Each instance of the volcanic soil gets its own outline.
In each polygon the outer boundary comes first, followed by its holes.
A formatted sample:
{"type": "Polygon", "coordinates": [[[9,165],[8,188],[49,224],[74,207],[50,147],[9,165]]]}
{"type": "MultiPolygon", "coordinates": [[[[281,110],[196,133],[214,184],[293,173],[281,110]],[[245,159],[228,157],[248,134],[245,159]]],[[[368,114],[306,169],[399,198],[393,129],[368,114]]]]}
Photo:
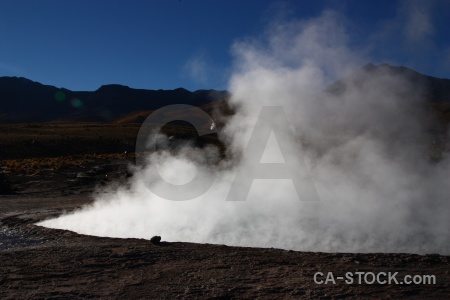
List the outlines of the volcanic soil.
{"type": "Polygon", "coordinates": [[[390,254],[318,253],[205,244],[199,244],[165,241],[163,236],[161,243],[156,245],[147,240],[107,238],[80,235],[69,231],[49,229],[33,225],[37,222],[80,207],[93,201],[94,188],[98,183],[84,179],[66,180],[40,179],[21,183],[21,191],[14,195],[0,195],[0,298],[10,299],[27,298],[129,298],[170,299],[196,298],[221,299],[246,298],[273,299],[277,298],[300,299],[447,299],[450,293],[449,256],[433,255],[390,254]],[[336,284],[315,284],[313,278],[315,272],[332,272],[336,276],[342,276],[347,272],[399,272],[398,279],[405,275],[427,274],[436,276],[436,285],[346,284],[338,279],[336,284]]]}
{"type": "MultiPolygon", "coordinates": [[[[39,221],[54,217],[93,202],[97,187],[119,181],[125,182],[128,176],[126,164],[133,159],[126,153],[93,154],[79,153],[74,156],[18,160],[14,157],[0,157],[0,165],[12,189],[0,196],[0,299],[110,298],[131,299],[136,298],[159,299],[228,299],[241,298],[274,299],[278,298],[293,299],[448,299],[450,292],[449,256],[433,254],[424,255],[406,254],[313,253],[274,249],[239,247],[166,241],[163,235],[160,244],[152,244],[149,240],[108,238],[82,235],[70,231],[50,229],[34,225],[39,221]],[[401,280],[404,275],[435,275],[437,284],[357,284],[347,284],[342,280],[336,280],[336,284],[315,284],[314,277],[315,272],[333,272],[334,276],[343,276],[347,272],[399,272],[396,278],[401,280]]],[[[26,131],[33,130],[33,138],[24,138],[23,142],[32,147],[39,145],[39,132],[27,126],[26,131]]],[[[15,139],[9,145],[13,147],[19,142],[15,139]]]]}

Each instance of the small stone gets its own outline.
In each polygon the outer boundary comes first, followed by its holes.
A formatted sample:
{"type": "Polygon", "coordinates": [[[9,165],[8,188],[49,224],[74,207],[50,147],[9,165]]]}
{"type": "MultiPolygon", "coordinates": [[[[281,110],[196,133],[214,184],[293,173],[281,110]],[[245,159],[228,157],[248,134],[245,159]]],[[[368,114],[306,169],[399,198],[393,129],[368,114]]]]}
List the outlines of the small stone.
{"type": "Polygon", "coordinates": [[[6,175],[2,173],[0,173],[0,195],[9,194],[14,194],[14,192],[12,188],[11,183],[6,175]]]}
{"type": "Polygon", "coordinates": [[[159,244],[161,240],[161,237],[159,236],[153,236],[150,240],[151,243],[154,244],[159,244]]]}

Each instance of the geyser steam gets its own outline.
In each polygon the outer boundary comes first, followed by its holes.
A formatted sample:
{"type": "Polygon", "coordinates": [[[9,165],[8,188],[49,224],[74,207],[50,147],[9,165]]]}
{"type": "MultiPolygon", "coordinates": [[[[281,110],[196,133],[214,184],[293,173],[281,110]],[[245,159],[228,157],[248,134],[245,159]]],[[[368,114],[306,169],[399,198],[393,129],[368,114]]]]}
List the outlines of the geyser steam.
{"type": "MultiPolygon", "coordinates": [[[[447,184],[450,177],[449,160],[445,157],[438,165],[427,162],[425,125],[427,120],[419,109],[420,89],[390,68],[369,66],[322,92],[331,79],[349,75],[349,71],[360,65],[362,58],[347,47],[347,34],[338,15],[332,12],[325,12],[320,17],[305,22],[273,23],[263,39],[236,43],[232,48],[236,58],[235,71],[230,80],[231,103],[240,107],[221,132],[221,138],[226,141],[233,160],[212,165],[206,162],[201,151],[188,147],[175,156],[165,152],[151,154],[149,168],[159,168],[166,178],[175,183],[183,183],[191,178],[194,168],[199,176],[215,176],[216,180],[206,193],[190,201],[170,201],[157,196],[146,187],[148,169],[139,170],[130,185],[98,196],[94,203],[74,213],[39,223],[43,226],[71,230],[84,234],[114,237],[148,238],[160,234],[163,240],[283,248],[313,251],[450,253],[448,229],[450,225],[450,208],[447,184]],[[302,201],[303,195],[297,195],[292,179],[254,180],[246,201],[225,201],[238,168],[242,165],[251,177],[254,170],[242,154],[246,148],[262,106],[283,106],[289,120],[289,132],[294,132],[292,139],[298,150],[298,157],[304,159],[320,201],[302,201]]],[[[283,147],[273,134],[269,142],[261,141],[260,147],[265,147],[264,162],[279,162],[279,149],[283,147]]]]}

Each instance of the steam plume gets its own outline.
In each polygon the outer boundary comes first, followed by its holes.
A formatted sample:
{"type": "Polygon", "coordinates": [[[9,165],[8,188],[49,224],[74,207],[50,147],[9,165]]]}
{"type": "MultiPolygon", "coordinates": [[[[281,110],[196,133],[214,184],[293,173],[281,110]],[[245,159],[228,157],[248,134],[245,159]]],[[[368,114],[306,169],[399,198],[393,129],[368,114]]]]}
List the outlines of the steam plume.
{"type": "MultiPolygon", "coordinates": [[[[99,195],[93,204],[73,213],[39,223],[43,226],[72,230],[80,233],[103,236],[148,238],[161,234],[162,240],[280,248],[315,251],[450,253],[448,229],[450,225],[449,193],[446,186],[449,175],[449,161],[446,157],[438,164],[431,164],[426,158],[426,118],[418,107],[422,90],[390,68],[368,66],[353,76],[347,77],[364,59],[348,48],[349,37],[341,17],[333,12],[327,11],[317,18],[299,22],[277,22],[272,24],[262,39],[235,43],[233,47],[235,58],[235,71],[230,80],[231,103],[240,108],[222,131],[222,139],[228,142],[231,161],[212,165],[203,159],[205,154],[188,146],[175,157],[167,152],[151,154],[149,169],[157,166],[167,181],[182,183],[188,181],[195,169],[200,176],[216,176],[216,180],[208,192],[191,201],[170,201],[156,196],[146,187],[148,169],[139,170],[130,187],[99,195]],[[320,200],[315,202],[302,201],[304,195],[298,195],[291,180],[255,180],[246,201],[225,201],[237,168],[244,165],[249,175],[254,172],[242,154],[252,133],[262,106],[280,105],[285,109],[300,158],[304,159],[320,200]],[[338,84],[322,90],[332,79],[342,77],[346,78],[338,84]]],[[[278,145],[271,139],[266,148],[265,160],[278,159],[278,145]]],[[[266,141],[261,141],[261,147],[266,147],[266,141]]]]}

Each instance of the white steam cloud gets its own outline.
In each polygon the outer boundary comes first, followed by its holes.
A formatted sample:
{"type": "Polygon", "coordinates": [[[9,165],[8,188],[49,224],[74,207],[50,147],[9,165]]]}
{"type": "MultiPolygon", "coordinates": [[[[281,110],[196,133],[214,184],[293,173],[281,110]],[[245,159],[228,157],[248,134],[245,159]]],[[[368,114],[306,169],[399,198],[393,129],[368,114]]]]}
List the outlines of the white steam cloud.
{"type": "Polygon", "coordinates": [[[405,37],[411,41],[416,42],[423,42],[428,40],[433,35],[434,31],[432,19],[432,6],[437,4],[432,1],[427,2],[421,1],[405,1],[401,8],[404,12],[405,23],[404,30],[405,37]]]}
{"type": "Polygon", "coordinates": [[[203,84],[207,82],[209,71],[208,65],[205,58],[203,54],[191,58],[185,65],[183,69],[187,74],[187,75],[195,81],[203,84]]]}
{"type": "MultiPolygon", "coordinates": [[[[187,201],[171,201],[158,197],[147,188],[146,183],[160,184],[148,177],[148,169],[140,170],[129,186],[99,195],[93,204],[73,213],[39,223],[43,226],[71,230],[84,234],[129,238],[150,238],[155,235],[161,235],[163,240],[263,247],[274,247],[307,251],[356,252],[401,252],[450,254],[449,230],[450,226],[450,205],[447,184],[450,173],[450,161],[445,158],[437,165],[427,161],[426,144],[427,136],[422,125],[426,120],[416,104],[420,97],[420,90],[390,69],[381,67],[375,71],[369,66],[341,84],[322,90],[332,79],[348,75],[350,71],[361,65],[362,58],[349,49],[344,23],[336,13],[328,11],[317,18],[306,21],[272,24],[263,40],[240,42],[233,46],[236,62],[236,70],[230,80],[231,103],[239,108],[236,114],[228,120],[220,138],[227,142],[230,160],[212,164],[208,163],[209,157],[216,155],[214,150],[198,150],[188,147],[175,156],[167,152],[151,154],[149,169],[158,167],[163,177],[168,181],[179,184],[189,181],[195,172],[200,176],[216,176],[215,182],[207,192],[195,199],[187,201]],[[288,116],[293,144],[297,145],[298,157],[305,160],[320,201],[303,201],[305,195],[297,195],[291,179],[255,180],[246,201],[225,201],[238,167],[242,165],[250,177],[255,173],[243,154],[252,133],[262,106],[283,106],[288,116]]],[[[264,162],[280,162],[280,149],[286,145],[262,140],[260,147],[265,147],[264,162]]],[[[275,124],[283,121],[274,116],[275,124]]]]}

